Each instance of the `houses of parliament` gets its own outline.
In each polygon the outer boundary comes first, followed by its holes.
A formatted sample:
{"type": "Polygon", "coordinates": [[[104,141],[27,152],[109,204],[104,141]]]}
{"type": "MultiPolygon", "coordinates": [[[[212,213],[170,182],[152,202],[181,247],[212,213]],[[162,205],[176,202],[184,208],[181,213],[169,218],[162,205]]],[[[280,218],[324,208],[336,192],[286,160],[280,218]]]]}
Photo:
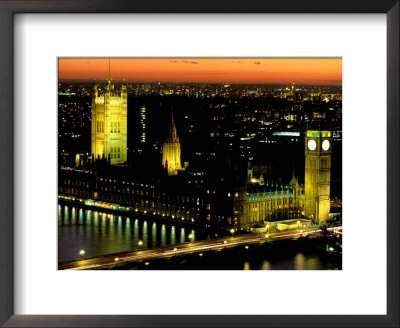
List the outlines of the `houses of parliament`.
{"type": "Polygon", "coordinates": [[[283,220],[295,220],[304,219],[317,224],[324,223],[328,218],[330,211],[330,182],[332,147],[331,133],[322,114],[315,113],[305,135],[305,160],[304,185],[300,185],[297,178],[293,176],[279,182],[265,182],[262,175],[258,179],[253,174],[253,170],[250,163],[243,179],[221,182],[193,170],[187,162],[182,165],[181,158],[181,146],[178,135],[179,129],[171,112],[171,121],[167,123],[170,129],[164,140],[160,164],[161,171],[149,176],[123,165],[127,161],[128,115],[127,92],[125,82],[117,91],[109,78],[103,92],[99,92],[98,85],[94,84],[92,93],[91,148],[93,168],[89,169],[76,169],[59,168],[59,194],[79,198],[124,205],[135,214],[177,220],[212,228],[225,229],[248,230],[257,225],[283,220]],[[108,166],[96,167],[98,161],[107,161],[108,166]]]}

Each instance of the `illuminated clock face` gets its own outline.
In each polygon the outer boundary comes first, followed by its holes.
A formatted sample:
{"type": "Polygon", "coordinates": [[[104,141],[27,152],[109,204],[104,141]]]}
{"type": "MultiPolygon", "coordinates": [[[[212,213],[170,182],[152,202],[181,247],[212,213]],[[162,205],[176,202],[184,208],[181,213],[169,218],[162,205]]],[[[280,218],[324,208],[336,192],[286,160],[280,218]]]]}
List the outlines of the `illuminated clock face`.
{"type": "Polygon", "coordinates": [[[316,148],[316,141],[312,139],[308,141],[308,149],[311,150],[315,150],[316,148]]]}
{"type": "Polygon", "coordinates": [[[325,152],[326,151],[329,149],[330,145],[330,144],[329,140],[324,140],[322,143],[322,148],[325,152]]]}

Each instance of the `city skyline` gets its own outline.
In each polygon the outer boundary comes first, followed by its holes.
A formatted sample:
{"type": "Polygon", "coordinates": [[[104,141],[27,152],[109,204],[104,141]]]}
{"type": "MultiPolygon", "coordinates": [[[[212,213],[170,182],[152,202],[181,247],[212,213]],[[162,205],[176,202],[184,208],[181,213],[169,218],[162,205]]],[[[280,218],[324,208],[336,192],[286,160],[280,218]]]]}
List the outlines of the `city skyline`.
{"type": "Polygon", "coordinates": [[[333,85],[336,65],[341,67],[341,59],[231,59],[161,58],[137,59],[82,59],[60,59],[58,94],[58,269],[63,270],[152,270],[163,269],[200,270],[271,269],[276,268],[326,270],[341,269],[342,201],[342,84],[333,85]],[[69,70],[71,77],[82,77],[83,82],[62,80],[64,70],[69,70]],[[141,82],[130,81],[128,76],[145,80],[141,82]],[[274,79],[274,74],[281,76],[280,83],[274,79]],[[316,85],[317,78],[321,82],[330,84],[316,85]]]}
{"type": "Polygon", "coordinates": [[[116,81],[126,80],[136,82],[142,81],[153,82],[209,83],[266,84],[292,84],[341,85],[342,75],[342,58],[194,58],[172,58],[59,58],[58,69],[60,81],[87,80],[104,80],[110,76],[116,81]]]}

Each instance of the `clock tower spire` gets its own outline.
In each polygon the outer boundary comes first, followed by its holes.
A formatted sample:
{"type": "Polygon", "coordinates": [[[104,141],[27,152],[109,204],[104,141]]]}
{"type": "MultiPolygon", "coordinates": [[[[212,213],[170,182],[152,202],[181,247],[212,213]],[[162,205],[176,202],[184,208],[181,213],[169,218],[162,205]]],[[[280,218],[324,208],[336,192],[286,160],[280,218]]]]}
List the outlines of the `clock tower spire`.
{"type": "Polygon", "coordinates": [[[332,153],[331,132],[325,121],[321,113],[314,113],[314,117],[306,132],[305,143],[305,156],[306,160],[305,165],[305,217],[312,219],[313,223],[321,224],[327,220],[330,212],[330,189],[331,157],[332,153]]]}

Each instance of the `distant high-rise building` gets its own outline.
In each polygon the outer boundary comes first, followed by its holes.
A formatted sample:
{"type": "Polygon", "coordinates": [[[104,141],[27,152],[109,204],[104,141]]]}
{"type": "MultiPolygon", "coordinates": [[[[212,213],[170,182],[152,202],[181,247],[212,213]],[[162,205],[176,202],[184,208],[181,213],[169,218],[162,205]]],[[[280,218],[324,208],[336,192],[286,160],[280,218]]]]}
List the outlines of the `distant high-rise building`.
{"type": "Polygon", "coordinates": [[[181,149],[176,127],[173,116],[172,114],[172,120],[171,129],[169,130],[169,134],[167,138],[164,143],[163,148],[162,165],[166,168],[169,176],[173,175],[177,175],[179,170],[182,170],[181,159],[181,149]]]}
{"type": "Polygon", "coordinates": [[[141,133],[141,137],[140,142],[142,143],[146,143],[146,110],[145,106],[143,106],[140,111],[140,115],[141,133]]]}
{"type": "Polygon", "coordinates": [[[94,83],[92,99],[92,126],[91,151],[95,159],[109,159],[112,165],[124,163],[127,159],[127,90],[124,82],[119,93],[115,90],[110,78],[107,78],[104,94],[99,94],[98,86],[94,83]]]}
{"type": "Polygon", "coordinates": [[[327,220],[330,212],[330,184],[331,162],[332,149],[331,138],[331,133],[320,113],[314,113],[314,117],[306,133],[305,144],[305,155],[306,159],[305,168],[305,216],[312,219],[314,223],[320,224],[327,220]]]}

